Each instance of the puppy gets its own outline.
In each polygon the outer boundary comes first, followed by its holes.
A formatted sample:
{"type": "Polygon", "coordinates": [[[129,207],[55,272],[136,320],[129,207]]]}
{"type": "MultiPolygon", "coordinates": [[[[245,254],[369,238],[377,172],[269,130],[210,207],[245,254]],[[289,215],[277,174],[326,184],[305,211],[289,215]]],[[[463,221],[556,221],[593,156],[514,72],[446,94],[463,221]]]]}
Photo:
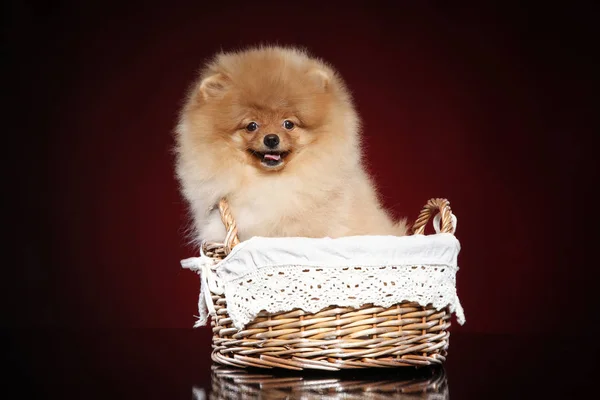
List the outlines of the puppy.
{"type": "Polygon", "coordinates": [[[349,92],[341,77],[331,66],[299,49],[279,47],[260,47],[237,52],[220,53],[204,67],[197,82],[191,88],[176,128],[176,170],[182,193],[189,204],[193,215],[196,241],[223,242],[225,231],[216,206],[221,198],[227,199],[238,226],[238,237],[243,241],[255,236],[270,237],[337,237],[359,235],[405,235],[407,230],[405,221],[394,222],[380,204],[374,184],[364,168],[361,158],[360,123],[349,92]]]}

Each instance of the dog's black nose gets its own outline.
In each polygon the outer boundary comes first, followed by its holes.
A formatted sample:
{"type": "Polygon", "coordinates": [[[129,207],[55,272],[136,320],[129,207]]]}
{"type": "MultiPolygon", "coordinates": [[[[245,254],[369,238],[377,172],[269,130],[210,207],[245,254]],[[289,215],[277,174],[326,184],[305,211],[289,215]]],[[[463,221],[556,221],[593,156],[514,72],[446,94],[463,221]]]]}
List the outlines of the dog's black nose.
{"type": "Polygon", "coordinates": [[[280,141],[278,136],[274,134],[270,134],[265,136],[263,141],[266,146],[270,148],[275,148],[279,145],[280,141]]]}

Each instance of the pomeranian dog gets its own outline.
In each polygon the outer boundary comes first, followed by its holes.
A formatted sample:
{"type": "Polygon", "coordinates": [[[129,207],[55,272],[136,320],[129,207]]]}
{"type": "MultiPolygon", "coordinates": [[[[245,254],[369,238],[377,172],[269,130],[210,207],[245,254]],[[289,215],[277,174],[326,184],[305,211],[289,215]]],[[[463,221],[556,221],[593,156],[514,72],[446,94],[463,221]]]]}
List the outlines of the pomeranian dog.
{"type": "Polygon", "coordinates": [[[373,182],[363,166],[361,155],[360,123],[349,92],[341,77],[331,66],[300,49],[271,46],[219,54],[203,68],[199,78],[190,91],[176,127],[176,171],[183,195],[189,204],[193,215],[196,241],[222,242],[226,233],[216,206],[221,198],[226,198],[237,224],[239,239],[243,241],[255,236],[270,237],[336,237],[360,235],[405,235],[407,230],[405,220],[394,222],[381,205],[373,182]]]}

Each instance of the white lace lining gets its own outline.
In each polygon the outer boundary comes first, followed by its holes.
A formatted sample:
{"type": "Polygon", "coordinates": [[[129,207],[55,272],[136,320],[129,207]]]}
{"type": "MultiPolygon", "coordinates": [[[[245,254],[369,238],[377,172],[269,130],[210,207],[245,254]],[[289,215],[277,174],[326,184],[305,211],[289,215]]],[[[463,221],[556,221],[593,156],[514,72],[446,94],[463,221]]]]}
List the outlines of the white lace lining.
{"type": "Polygon", "coordinates": [[[261,311],[272,313],[291,311],[296,308],[312,313],[333,305],[343,307],[359,307],[366,304],[387,307],[406,301],[416,302],[424,306],[431,304],[434,308],[439,309],[449,306],[461,325],[465,322],[464,313],[456,293],[457,256],[460,250],[460,243],[452,234],[439,233],[434,235],[417,235],[401,237],[387,236],[358,236],[333,239],[293,238],[268,238],[256,237],[237,245],[226,258],[216,265],[204,256],[183,261],[184,267],[198,270],[202,278],[201,294],[199,303],[200,319],[195,326],[206,324],[207,311],[214,313],[208,290],[225,294],[229,316],[237,329],[242,329],[261,311]]]}

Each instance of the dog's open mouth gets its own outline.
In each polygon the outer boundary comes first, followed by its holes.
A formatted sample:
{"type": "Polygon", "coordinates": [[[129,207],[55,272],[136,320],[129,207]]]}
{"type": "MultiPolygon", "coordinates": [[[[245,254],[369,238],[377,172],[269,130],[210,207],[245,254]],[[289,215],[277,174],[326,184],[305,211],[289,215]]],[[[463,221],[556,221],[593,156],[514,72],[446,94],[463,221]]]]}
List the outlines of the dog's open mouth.
{"type": "Polygon", "coordinates": [[[275,167],[279,166],[284,163],[285,158],[289,155],[290,151],[276,151],[262,152],[251,150],[248,151],[262,162],[260,163],[268,167],[275,167]]]}

